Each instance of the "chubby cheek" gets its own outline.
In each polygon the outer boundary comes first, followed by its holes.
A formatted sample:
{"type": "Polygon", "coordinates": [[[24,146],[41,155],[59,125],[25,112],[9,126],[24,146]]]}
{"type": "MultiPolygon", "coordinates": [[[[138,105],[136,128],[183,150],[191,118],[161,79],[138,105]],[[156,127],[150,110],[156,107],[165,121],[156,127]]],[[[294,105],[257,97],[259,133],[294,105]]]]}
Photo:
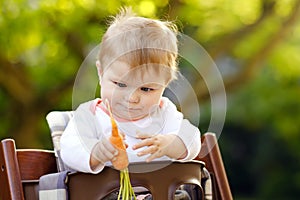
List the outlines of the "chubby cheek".
{"type": "Polygon", "coordinates": [[[110,88],[109,85],[105,83],[104,82],[101,86],[100,93],[101,91],[101,96],[102,100],[108,99],[111,103],[112,98],[112,94],[113,94],[111,86],[110,88]]]}
{"type": "Polygon", "coordinates": [[[104,102],[105,99],[109,100],[110,103],[113,108],[114,106],[117,102],[121,100],[122,96],[122,94],[112,87],[108,87],[102,86],[101,93],[101,97],[104,102]]]}
{"type": "Polygon", "coordinates": [[[152,95],[151,98],[148,98],[144,99],[144,108],[148,110],[149,111],[160,104],[161,97],[162,96],[158,94],[156,95],[152,95]]]}

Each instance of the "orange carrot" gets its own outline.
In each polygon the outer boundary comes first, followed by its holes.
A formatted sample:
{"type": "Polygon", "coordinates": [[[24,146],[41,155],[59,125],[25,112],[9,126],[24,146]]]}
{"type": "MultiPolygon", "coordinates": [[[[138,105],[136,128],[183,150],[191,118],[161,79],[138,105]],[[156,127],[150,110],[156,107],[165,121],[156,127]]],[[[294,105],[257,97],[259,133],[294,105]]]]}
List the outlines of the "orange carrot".
{"type": "Polygon", "coordinates": [[[132,200],[132,199],[136,200],[136,197],[130,181],[129,175],[128,164],[129,166],[128,156],[126,150],[126,148],[122,135],[119,133],[117,125],[112,115],[111,108],[110,108],[108,100],[105,101],[105,102],[109,112],[111,121],[112,129],[112,134],[110,138],[109,138],[112,145],[118,150],[118,154],[116,158],[116,160],[112,161],[112,163],[115,169],[120,170],[120,188],[117,200],[122,200],[120,199],[127,200],[132,200]]]}
{"type": "Polygon", "coordinates": [[[116,158],[112,163],[115,169],[120,170],[122,170],[128,167],[129,162],[128,160],[128,156],[126,150],[126,146],[125,146],[123,138],[121,134],[119,133],[117,125],[112,115],[110,107],[108,101],[106,101],[106,104],[108,108],[108,110],[110,114],[112,129],[112,134],[110,138],[109,139],[112,145],[118,150],[118,154],[116,157],[116,158]]]}

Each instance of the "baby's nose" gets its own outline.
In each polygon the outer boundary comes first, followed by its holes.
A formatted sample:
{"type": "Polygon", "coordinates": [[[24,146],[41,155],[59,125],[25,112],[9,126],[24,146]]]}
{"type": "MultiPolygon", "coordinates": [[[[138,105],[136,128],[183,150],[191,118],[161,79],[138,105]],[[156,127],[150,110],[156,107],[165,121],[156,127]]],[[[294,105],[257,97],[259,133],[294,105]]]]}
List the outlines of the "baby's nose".
{"type": "Polygon", "coordinates": [[[131,103],[138,103],[140,100],[140,96],[138,92],[139,91],[135,91],[131,93],[128,95],[128,102],[131,103]]]}

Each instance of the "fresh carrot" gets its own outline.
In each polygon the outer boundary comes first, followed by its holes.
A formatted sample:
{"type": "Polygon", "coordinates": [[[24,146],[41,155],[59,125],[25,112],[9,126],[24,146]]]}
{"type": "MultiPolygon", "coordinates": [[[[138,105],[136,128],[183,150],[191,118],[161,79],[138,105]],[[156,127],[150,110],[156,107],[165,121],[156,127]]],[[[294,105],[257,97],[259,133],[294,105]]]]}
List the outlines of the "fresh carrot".
{"type": "Polygon", "coordinates": [[[118,154],[116,158],[112,163],[115,169],[120,170],[120,188],[118,198],[118,200],[128,200],[132,200],[132,198],[136,200],[136,197],[134,192],[130,181],[129,175],[128,164],[129,166],[128,156],[126,150],[126,146],[124,143],[123,136],[119,133],[117,125],[112,115],[111,109],[108,101],[105,101],[106,105],[108,109],[110,116],[112,128],[112,134],[110,138],[110,141],[113,146],[118,150],[118,154]]]}
{"type": "Polygon", "coordinates": [[[127,168],[129,163],[128,158],[128,156],[126,150],[126,145],[124,144],[124,140],[122,135],[119,133],[117,125],[112,115],[111,109],[107,100],[106,102],[105,102],[109,112],[111,121],[112,129],[112,133],[109,139],[112,145],[118,150],[118,154],[116,157],[116,158],[112,163],[115,169],[120,170],[126,169],[127,168]]]}
{"type": "Polygon", "coordinates": [[[116,157],[116,158],[112,163],[115,169],[120,170],[122,170],[128,167],[129,162],[128,160],[128,156],[126,150],[126,145],[124,144],[124,140],[122,135],[119,133],[117,125],[111,113],[111,115],[112,133],[110,138],[109,139],[112,145],[118,150],[118,154],[116,157]]]}

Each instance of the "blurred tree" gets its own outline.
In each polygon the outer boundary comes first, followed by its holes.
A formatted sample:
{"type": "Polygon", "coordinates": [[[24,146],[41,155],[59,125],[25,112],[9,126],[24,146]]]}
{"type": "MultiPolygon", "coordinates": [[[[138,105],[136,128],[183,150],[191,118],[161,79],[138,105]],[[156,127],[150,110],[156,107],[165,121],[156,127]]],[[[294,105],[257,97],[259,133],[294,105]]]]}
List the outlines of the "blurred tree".
{"type": "MultiPolygon", "coordinates": [[[[227,116],[224,132],[223,148],[229,155],[236,154],[229,163],[233,166],[231,173],[233,179],[238,180],[233,171],[242,165],[233,165],[243,158],[256,159],[263,165],[276,161],[271,152],[256,157],[264,145],[257,136],[251,135],[255,132],[263,135],[267,129],[270,142],[264,147],[271,149],[273,145],[277,145],[277,140],[282,140],[286,149],[282,153],[283,157],[289,153],[291,159],[299,158],[300,106],[298,101],[300,89],[300,35],[299,21],[300,0],[245,0],[241,1],[231,0],[146,0],[138,1],[132,0],[112,1],[96,0],[1,0],[0,5],[1,10],[0,22],[0,138],[11,137],[15,139],[18,147],[51,148],[50,136],[45,120],[45,115],[51,110],[70,110],[72,106],[72,90],[78,69],[86,56],[101,40],[109,16],[115,14],[121,6],[130,5],[138,13],[147,17],[167,18],[176,22],[183,33],[193,38],[203,46],[216,63],[222,75],[229,100],[227,116]],[[255,137],[246,144],[246,149],[252,147],[250,156],[240,143],[245,141],[235,134],[243,130],[244,140],[251,136],[255,137]],[[251,147],[251,141],[257,145],[251,147]]],[[[205,105],[210,97],[205,84],[200,76],[189,78],[200,102],[205,105]]],[[[270,181],[263,181],[259,187],[264,189],[253,188],[252,193],[256,192],[269,199],[271,192],[270,181]]],[[[210,117],[209,108],[201,112],[201,125],[208,123],[210,117]]],[[[293,179],[294,189],[300,188],[299,173],[293,179]]],[[[280,169],[275,169],[267,175],[273,179],[280,169]]],[[[251,174],[260,170],[252,168],[243,172],[251,174]]],[[[245,191],[235,182],[234,186],[240,191],[245,191]]],[[[279,187],[277,184],[286,182],[278,180],[273,187],[279,187]]],[[[251,183],[256,183],[252,176],[251,183]]],[[[189,104],[188,97],[185,104],[189,104]]],[[[186,68],[182,62],[181,67],[186,68]]],[[[205,128],[200,127],[204,133],[205,128]]]]}

